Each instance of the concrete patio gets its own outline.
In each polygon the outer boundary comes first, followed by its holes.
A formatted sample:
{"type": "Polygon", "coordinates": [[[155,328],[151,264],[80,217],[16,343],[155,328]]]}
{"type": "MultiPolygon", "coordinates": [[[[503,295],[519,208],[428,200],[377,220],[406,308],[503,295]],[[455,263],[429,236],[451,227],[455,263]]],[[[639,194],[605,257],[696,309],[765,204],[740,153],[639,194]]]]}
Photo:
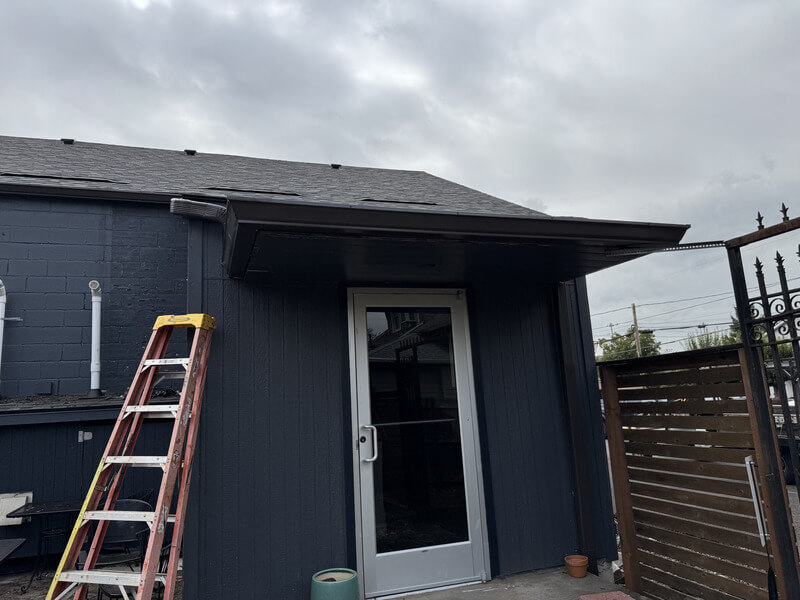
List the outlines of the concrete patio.
{"type": "MultiPolygon", "coordinates": [[[[395,598],[413,600],[578,600],[587,595],[616,592],[622,592],[635,600],[645,600],[644,598],[606,580],[592,575],[579,579],[569,577],[563,568],[559,568],[495,579],[490,582],[430,592],[416,593],[395,598]]],[[[20,587],[27,582],[29,574],[21,574],[0,576],[0,600],[44,600],[52,576],[36,580],[27,594],[20,594],[20,587]]],[[[624,596],[614,597],[600,597],[595,600],[628,600],[624,596]]],[[[182,580],[174,596],[178,600],[182,597],[182,580]]]]}
{"type": "MultiPolygon", "coordinates": [[[[397,597],[412,600],[578,600],[587,595],[616,592],[623,592],[630,598],[636,600],[644,600],[644,598],[592,574],[580,579],[570,577],[563,568],[557,568],[495,579],[489,582],[430,592],[412,594],[397,597]]],[[[624,596],[614,597],[599,598],[596,600],[627,600],[624,596]]]]}
{"type": "MultiPolygon", "coordinates": [[[[23,573],[0,575],[0,600],[44,600],[46,596],[53,577],[52,570],[40,579],[35,579],[27,593],[22,594],[20,589],[23,585],[27,584],[30,576],[30,571],[23,573]]],[[[175,593],[174,600],[181,600],[183,596],[183,578],[179,576],[175,593]]],[[[88,594],[89,598],[94,599],[98,595],[93,591],[88,594]]]]}

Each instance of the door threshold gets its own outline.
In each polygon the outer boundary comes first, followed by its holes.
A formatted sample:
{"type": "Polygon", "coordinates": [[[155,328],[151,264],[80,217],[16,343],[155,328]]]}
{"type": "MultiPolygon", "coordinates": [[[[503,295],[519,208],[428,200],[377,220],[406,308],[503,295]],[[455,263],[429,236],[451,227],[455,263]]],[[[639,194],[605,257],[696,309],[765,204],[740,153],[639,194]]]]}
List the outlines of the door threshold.
{"type": "Polygon", "coordinates": [[[463,587],[484,583],[484,580],[478,579],[478,580],[441,586],[434,587],[395,594],[374,597],[367,600],[388,600],[400,598],[404,598],[408,596],[426,594],[426,593],[439,591],[463,587]]]}

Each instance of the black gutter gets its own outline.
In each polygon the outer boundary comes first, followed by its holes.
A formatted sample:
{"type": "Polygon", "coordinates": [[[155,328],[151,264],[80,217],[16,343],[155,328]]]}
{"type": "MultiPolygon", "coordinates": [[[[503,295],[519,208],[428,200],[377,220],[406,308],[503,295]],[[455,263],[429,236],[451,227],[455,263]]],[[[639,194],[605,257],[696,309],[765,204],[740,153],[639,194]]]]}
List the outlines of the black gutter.
{"type": "Polygon", "coordinates": [[[365,234],[427,236],[456,240],[517,242],[542,244],[570,242],[577,245],[598,246],[609,249],[636,248],[656,249],[677,245],[690,225],[599,220],[541,215],[525,216],[506,216],[486,214],[426,211],[389,207],[378,209],[320,203],[304,203],[286,200],[256,200],[233,196],[228,199],[227,221],[225,227],[224,265],[230,277],[240,278],[245,276],[254,241],[259,230],[328,233],[339,235],[361,235],[365,234]]]}
{"type": "Polygon", "coordinates": [[[337,230],[374,230],[386,232],[444,234],[474,236],[561,239],[596,239],[606,241],[618,240],[622,242],[648,242],[657,248],[666,243],[676,244],[691,225],[589,219],[570,217],[556,217],[544,215],[515,216],[460,212],[438,212],[389,207],[378,209],[364,208],[359,206],[271,200],[267,201],[231,196],[227,199],[239,223],[287,227],[322,228],[337,230]]]}

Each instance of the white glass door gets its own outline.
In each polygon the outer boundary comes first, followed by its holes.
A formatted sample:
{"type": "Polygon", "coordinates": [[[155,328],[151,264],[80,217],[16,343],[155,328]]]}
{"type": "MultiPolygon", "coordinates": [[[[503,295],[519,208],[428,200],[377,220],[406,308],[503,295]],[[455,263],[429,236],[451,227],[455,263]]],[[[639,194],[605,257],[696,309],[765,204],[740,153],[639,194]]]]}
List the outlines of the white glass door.
{"type": "Polygon", "coordinates": [[[477,444],[464,293],[397,293],[354,291],[352,299],[353,336],[356,382],[357,442],[364,589],[369,597],[478,580],[487,577],[477,444]]]}

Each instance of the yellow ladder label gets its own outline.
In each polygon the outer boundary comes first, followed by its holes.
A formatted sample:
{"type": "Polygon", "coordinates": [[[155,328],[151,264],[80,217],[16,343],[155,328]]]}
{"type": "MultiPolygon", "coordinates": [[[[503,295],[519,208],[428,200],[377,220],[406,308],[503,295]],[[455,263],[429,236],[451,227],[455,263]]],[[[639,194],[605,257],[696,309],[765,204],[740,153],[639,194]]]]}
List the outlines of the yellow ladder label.
{"type": "Polygon", "coordinates": [[[215,329],[215,318],[208,315],[200,313],[195,314],[173,315],[162,315],[158,317],[153,328],[155,330],[165,326],[182,327],[193,327],[203,329],[211,330],[215,329]]]}

